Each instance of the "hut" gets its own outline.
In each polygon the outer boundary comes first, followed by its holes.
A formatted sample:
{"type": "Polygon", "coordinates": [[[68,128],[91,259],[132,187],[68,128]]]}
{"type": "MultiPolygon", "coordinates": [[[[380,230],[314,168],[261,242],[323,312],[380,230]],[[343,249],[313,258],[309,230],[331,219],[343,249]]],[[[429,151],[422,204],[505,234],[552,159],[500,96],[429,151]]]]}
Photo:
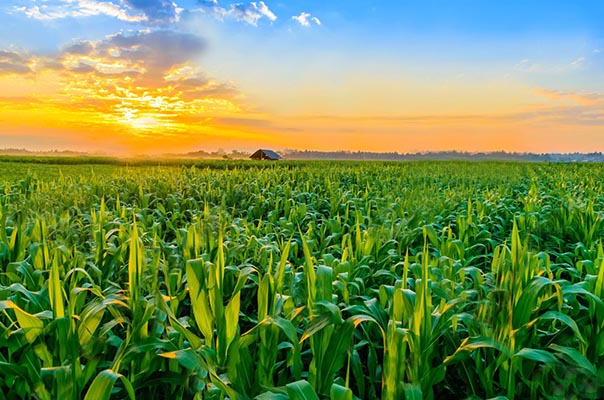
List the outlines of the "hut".
{"type": "Polygon", "coordinates": [[[271,160],[273,161],[281,159],[281,158],[278,154],[271,150],[264,149],[260,149],[253,153],[250,157],[250,159],[255,160],[271,160]]]}

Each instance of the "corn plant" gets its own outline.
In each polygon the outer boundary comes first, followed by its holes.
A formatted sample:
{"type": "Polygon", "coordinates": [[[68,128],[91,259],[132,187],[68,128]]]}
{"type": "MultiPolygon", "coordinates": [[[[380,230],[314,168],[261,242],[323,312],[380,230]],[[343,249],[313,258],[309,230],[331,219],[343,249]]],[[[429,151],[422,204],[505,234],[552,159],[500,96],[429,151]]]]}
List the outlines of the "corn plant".
{"type": "Polygon", "coordinates": [[[494,398],[602,398],[604,391],[604,251],[601,246],[604,233],[604,167],[598,165],[485,162],[419,162],[389,163],[307,162],[253,163],[244,161],[63,159],[1,159],[0,172],[0,398],[79,399],[138,398],[211,399],[494,398]]]}

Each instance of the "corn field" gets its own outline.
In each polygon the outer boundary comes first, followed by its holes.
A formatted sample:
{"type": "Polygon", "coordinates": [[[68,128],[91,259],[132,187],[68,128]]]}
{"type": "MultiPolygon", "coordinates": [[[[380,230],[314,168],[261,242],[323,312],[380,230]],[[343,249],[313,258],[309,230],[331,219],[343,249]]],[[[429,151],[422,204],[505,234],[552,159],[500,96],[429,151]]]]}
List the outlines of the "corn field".
{"type": "Polygon", "coordinates": [[[0,399],[348,399],[595,399],[604,397],[604,166],[599,164],[552,164],[441,162],[378,163],[318,162],[208,162],[185,165],[56,165],[1,160],[0,173],[0,399]]]}

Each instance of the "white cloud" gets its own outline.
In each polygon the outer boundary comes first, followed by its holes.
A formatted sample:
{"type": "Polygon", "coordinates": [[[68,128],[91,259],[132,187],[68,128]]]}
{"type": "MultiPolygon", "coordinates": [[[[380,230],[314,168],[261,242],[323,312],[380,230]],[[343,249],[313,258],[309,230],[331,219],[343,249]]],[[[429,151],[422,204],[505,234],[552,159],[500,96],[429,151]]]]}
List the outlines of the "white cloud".
{"type": "Polygon", "coordinates": [[[312,23],[316,24],[317,25],[321,25],[321,21],[316,17],[312,16],[310,13],[302,12],[301,13],[301,14],[297,16],[292,16],[292,19],[296,21],[302,26],[306,27],[310,27],[312,23]]]}
{"type": "Polygon", "coordinates": [[[524,59],[515,65],[514,69],[518,71],[527,72],[537,72],[541,70],[541,66],[538,64],[534,63],[528,59],[524,59]]]}
{"type": "Polygon", "coordinates": [[[578,57],[577,59],[573,60],[570,64],[571,67],[577,69],[583,67],[583,64],[584,66],[586,60],[585,57],[578,57]]]}
{"type": "MultiPolygon", "coordinates": [[[[269,20],[274,21],[277,19],[276,15],[273,13],[263,1],[261,1],[257,4],[259,4],[259,10],[260,14],[268,18],[269,20]]],[[[249,3],[255,7],[257,8],[256,3],[249,3]]]]}
{"type": "Polygon", "coordinates": [[[15,7],[14,10],[20,12],[33,19],[42,20],[54,20],[68,18],[74,18],[96,16],[102,15],[112,17],[123,21],[137,23],[143,22],[152,24],[176,22],[182,9],[178,8],[175,3],[167,0],[138,0],[134,2],[131,0],[113,0],[109,1],[93,0],[58,0],[53,2],[45,2],[39,5],[15,7]]]}
{"type": "Polygon", "coordinates": [[[114,17],[123,21],[132,22],[139,22],[146,21],[147,17],[143,14],[129,14],[127,10],[112,2],[101,2],[93,0],[64,0],[54,4],[43,4],[40,6],[36,5],[29,7],[16,7],[15,10],[23,13],[30,18],[41,20],[52,20],[103,15],[114,17]]]}
{"type": "Polygon", "coordinates": [[[142,12],[152,24],[162,24],[176,22],[179,20],[179,16],[183,9],[178,7],[172,0],[118,0],[130,9],[137,12],[142,12]]]}
{"type": "Polygon", "coordinates": [[[276,20],[277,16],[273,13],[264,1],[232,4],[227,8],[219,6],[217,0],[205,0],[201,2],[205,10],[209,10],[214,17],[221,19],[229,18],[245,22],[253,26],[257,26],[259,21],[264,18],[265,18],[272,22],[276,20]]]}

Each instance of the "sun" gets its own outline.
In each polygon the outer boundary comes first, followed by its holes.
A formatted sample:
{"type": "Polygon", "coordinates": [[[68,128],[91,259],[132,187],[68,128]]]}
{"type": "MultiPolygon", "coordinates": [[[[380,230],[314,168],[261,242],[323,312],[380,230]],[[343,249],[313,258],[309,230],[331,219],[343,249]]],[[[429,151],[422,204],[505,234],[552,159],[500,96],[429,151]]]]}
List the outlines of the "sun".
{"type": "Polygon", "coordinates": [[[158,118],[158,116],[151,113],[140,113],[139,110],[130,108],[122,108],[122,115],[118,118],[120,123],[127,125],[137,130],[149,130],[161,127],[165,127],[169,125],[168,123],[158,118]]]}
{"type": "Polygon", "coordinates": [[[141,130],[145,130],[152,129],[165,126],[166,124],[160,121],[153,117],[149,116],[141,116],[143,117],[133,118],[127,122],[134,128],[141,130]]]}

